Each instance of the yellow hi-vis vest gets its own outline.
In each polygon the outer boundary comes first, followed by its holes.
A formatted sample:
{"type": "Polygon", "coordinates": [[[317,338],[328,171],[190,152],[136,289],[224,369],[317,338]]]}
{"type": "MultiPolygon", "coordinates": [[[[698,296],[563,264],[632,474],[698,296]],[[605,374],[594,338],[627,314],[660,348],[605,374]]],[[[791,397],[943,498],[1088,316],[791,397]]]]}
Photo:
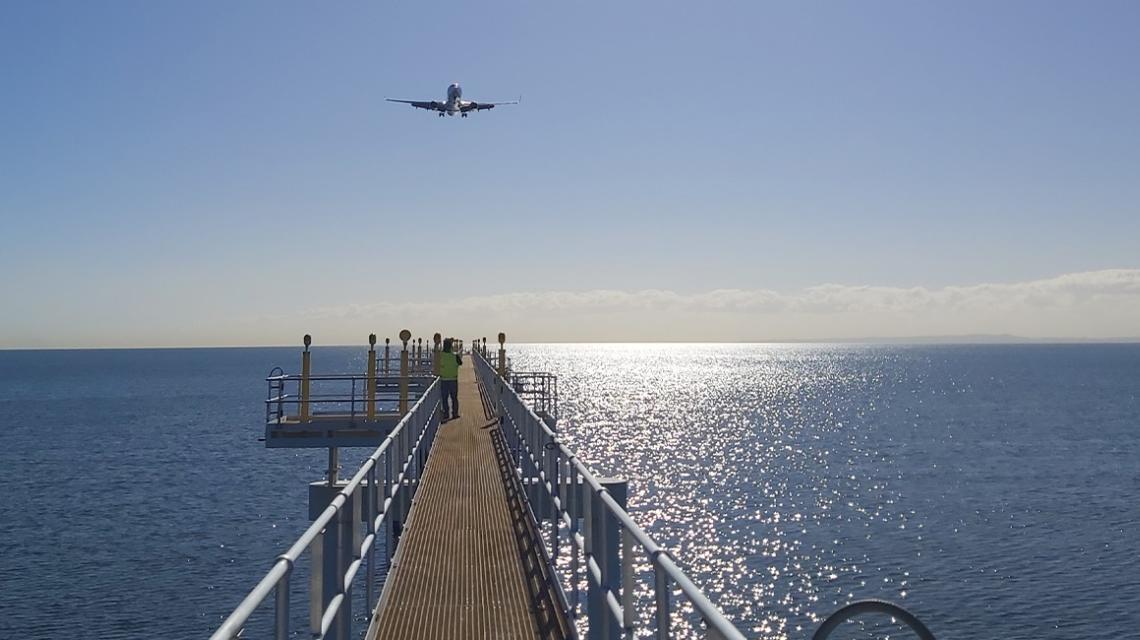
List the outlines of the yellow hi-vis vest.
{"type": "Polygon", "coordinates": [[[455,353],[443,351],[439,355],[439,364],[440,378],[446,380],[456,380],[458,376],[459,361],[455,353]]]}

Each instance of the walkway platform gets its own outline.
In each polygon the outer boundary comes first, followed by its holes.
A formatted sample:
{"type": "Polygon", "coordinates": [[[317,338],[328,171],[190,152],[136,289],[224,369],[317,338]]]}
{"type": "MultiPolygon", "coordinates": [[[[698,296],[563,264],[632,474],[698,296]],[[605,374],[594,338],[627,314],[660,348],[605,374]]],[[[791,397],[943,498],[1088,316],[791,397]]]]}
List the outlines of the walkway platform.
{"type": "Polygon", "coordinates": [[[460,370],[459,394],[461,418],[441,424],[367,637],[371,640],[417,640],[463,638],[510,639],[558,639],[570,637],[570,628],[551,581],[537,534],[526,514],[522,489],[513,470],[498,423],[483,401],[472,362],[466,360],[460,370]]]}

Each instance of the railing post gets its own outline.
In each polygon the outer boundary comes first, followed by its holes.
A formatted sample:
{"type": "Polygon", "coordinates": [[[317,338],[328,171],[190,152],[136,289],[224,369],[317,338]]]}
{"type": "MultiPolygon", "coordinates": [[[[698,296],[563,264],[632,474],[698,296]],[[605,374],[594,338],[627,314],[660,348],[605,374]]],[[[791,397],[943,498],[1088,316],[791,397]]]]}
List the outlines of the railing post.
{"type": "Polygon", "coordinates": [[[577,618],[579,606],[579,550],[577,545],[576,536],[580,529],[578,514],[582,508],[580,490],[578,483],[578,475],[573,458],[567,458],[568,487],[565,493],[567,497],[567,511],[570,517],[569,539],[570,543],[572,587],[572,617],[577,618]]]}
{"type": "Polygon", "coordinates": [[[498,339],[500,344],[500,348],[498,354],[498,375],[505,380],[507,376],[505,341],[505,333],[501,332],[498,335],[498,339]]]}
{"type": "Polygon", "coordinates": [[[623,623],[627,636],[633,637],[637,621],[634,598],[634,567],[635,539],[631,532],[623,527],[621,531],[622,547],[622,573],[621,600],[623,612],[623,623]]]}
{"type": "Polygon", "coordinates": [[[668,576],[654,557],[653,562],[655,581],[656,611],[657,627],[656,634],[657,640],[670,640],[671,634],[671,616],[670,607],[671,589],[668,576]]]}
{"type": "Polygon", "coordinates": [[[552,471],[547,474],[547,480],[550,484],[551,492],[550,502],[551,506],[549,514],[551,530],[550,535],[551,559],[557,561],[559,554],[559,508],[554,505],[556,500],[564,510],[566,506],[561,497],[561,472],[562,468],[559,449],[556,442],[552,438],[549,444],[551,448],[547,466],[552,471]]]}
{"type": "Polygon", "coordinates": [[[343,593],[344,597],[339,608],[334,623],[336,632],[327,636],[336,640],[350,640],[352,636],[352,589],[344,585],[348,567],[355,560],[356,552],[359,548],[356,544],[359,528],[356,524],[357,515],[354,504],[359,496],[359,487],[357,492],[350,498],[340,510],[337,515],[339,540],[338,547],[338,569],[336,573],[338,582],[337,593],[343,593]]]}
{"type": "Polygon", "coordinates": [[[300,399],[300,414],[299,418],[301,422],[308,422],[310,415],[310,408],[309,404],[310,394],[310,377],[311,373],[310,354],[309,348],[311,343],[311,335],[305,334],[303,339],[304,347],[302,358],[302,363],[300,399]]]}
{"type": "MultiPolygon", "coordinates": [[[[613,515],[603,507],[603,524],[605,531],[605,547],[601,551],[603,558],[603,576],[606,590],[614,594],[619,603],[626,601],[621,589],[625,583],[624,570],[620,554],[623,544],[623,529],[613,515]]],[[[624,512],[626,508],[628,482],[621,480],[610,479],[604,481],[607,493],[615,500],[624,512]]],[[[608,638],[617,638],[619,635],[619,621],[611,620],[607,617],[607,624],[613,623],[609,628],[608,638]]],[[[623,613],[623,619],[620,623],[621,627],[628,627],[627,619],[632,611],[632,606],[629,611],[623,613]]]]}
{"type": "Polygon", "coordinates": [[[320,635],[324,596],[323,591],[325,583],[323,573],[325,568],[324,557],[324,542],[325,532],[319,532],[315,538],[310,548],[310,558],[311,562],[310,573],[310,601],[309,605],[310,629],[311,634],[315,637],[320,635]]]}
{"type": "Polygon", "coordinates": [[[289,633],[289,621],[290,581],[293,565],[292,561],[289,561],[288,570],[277,585],[275,596],[275,640],[287,640],[289,633]]]}
{"type": "Polygon", "coordinates": [[[390,573],[391,561],[394,556],[395,538],[395,500],[392,495],[393,483],[395,477],[393,469],[395,456],[393,452],[396,441],[392,440],[385,452],[384,493],[383,499],[384,519],[383,523],[385,544],[385,553],[386,567],[390,573]]]}
{"type": "Polygon", "coordinates": [[[390,338],[385,337],[385,340],[383,372],[386,378],[390,372],[390,338]]]}
{"type": "Polygon", "coordinates": [[[408,342],[411,338],[411,334],[409,330],[405,329],[400,332],[399,336],[403,344],[400,356],[399,412],[401,417],[406,415],[408,411],[408,402],[409,380],[408,361],[409,357],[408,348],[408,342]]]}
{"type": "Polygon", "coordinates": [[[588,625],[588,640],[598,640],[603,638],[601,624],[601,608],[602,604],[600,596],[601,586],[595,584],[593,573],[590,564],[590,560],[593,556],[596,542],[595,537],[597,533],[595,495],[591,486],[586,485],[582,487],[583,495],[583,548],[582,563],[586,580],[586,609],[588,625]]]}
{"type": "MultiPolygon", "coordinates": [[[[341,543],[340,526],[339,518],[333,517],[325,528],[324,537],[323,561],[322,574],[323,580],[321,606],[322,615],[327,612],[330,601],[340,590],[339,580],[340,568],[340,558],[339,547],[341,543]]],[[[326,638],[335,637],[336,633],[335,624],[326,638]]],[[[339,637],[335,640],[344,640],[339,637]]]]}
{"type": "Polygon", "coordinates": [[[377,514],[376,503],[378,492],[376,466],[380,463],[376,461],[369,471],[363,488],[365,492],[362,502],[364,507],[364,515],[366,522],[366,535],[373,535],[372,542],[368,547],[366,561],[366,575],[365,606],[370,613],[375,604],[375,560],[376,538],[375,519],[377,514]]]}
{"type": "Polygon", "coordinates": [[[376,334],[369,334],[369,341],[370,347],[368,353],[367,380],[367,421],[376,421],[376,354],[375,350],[376,338],[376,334]]]}

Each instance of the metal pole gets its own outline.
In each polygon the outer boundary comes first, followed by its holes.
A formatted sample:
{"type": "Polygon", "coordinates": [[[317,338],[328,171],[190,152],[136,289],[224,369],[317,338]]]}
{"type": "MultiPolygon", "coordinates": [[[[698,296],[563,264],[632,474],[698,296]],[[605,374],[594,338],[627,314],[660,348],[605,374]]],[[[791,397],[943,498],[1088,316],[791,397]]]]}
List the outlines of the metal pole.
{"type": "Polygon", "coordinates": [[[311,336],[306,333],[303,339],[304,347],[302,358],[301,388],[300,411],[300,422],[308,422],[310,415],[310,380],[311,368],[309,347],[311,343],[311,336]]]}
{"type": "Polygon", "coordinates": [[[339,469],[339,449],[336,447],[329,447],[328,452],[328,466],[327,473],[328,485],[331,489],[337,482],[339,469]]]}
{"type": "Polygon", "coordinates": [[[498,373],[501,378],[506,379],[507,375],[506,364],[505,339],[505,333],[500,332],[498,336],[500,347],[498,354],[498,373]]]}
{"type": "Polygon", "coordinates": [[[399,412],[401,417],[407,414],[408,410],[409,377],[408,364],[408,341],[411,337],[411,332],[405,329],[400,332],[400,338],[403,344],[403,348],[400,355],[400,361],[399,412]]]}
{"type": "Polygon", "coordinates": [[[310,605],[309,609],[310,625],[310,632],[315,637],[320,635],[323,605],[325,600],[323,592],[325,581],[323,575],[325,569],[324,556],[324,544],[325,532],[320,532],[315,538],[310,548],[310,558],[311,562],[310,573],[310,605]]]}
{"type": "Polygon", "coordinates": [[[344,580],[349,566],[355,559],[359,546],[355,546],[359,529],[356,524],[357,514],[354,507],[358,494],[354,494],[353,498],[348,500],[338,513],[339,522],[338,527],[340,540],[338,546],[338,567],[337,576],[340,587],[338,593],[344,593],[334,624],[336,628],[335,640],[350,640],[352,636],[352,589],[344,585],[344,580]]]}
{"type": "Polygon", "coordinates": [[[275,617],[275,640],[287,640],[289,633],[289,604],[290,576],[292,569],[292,562],[289,562],[289,569],[278,584],[276,588],[275,617]]]}
{"type": "Polygon", "coordinates": [[[370,347],[368,353],[367,378],[367,421],[376,421],[376,354],[375,350],[376,338],[376,334],[370,334],[369,339],[370,347]]]}
{"type": "Polygon", "coordinates": [[[598,531],[594,493],[591,487],[585,485],[582,491],[587,493],[583,502],[584,511],[583,515],[584,533],[583,565],[587,591],[587,599],[588,640],[595,640],[603,638],[601,616],[603,603],[600,595],[601,585],[595,583],[592,570],[590,566],[590,560],[594,553],[596,541],[595,536],[598,531]]]}
{"type": "MultiPolygon", "coordinates": [[[[323,537],[324,546],[322,556],[322,583],[321,612],[322,616],[327,609],[333,597],[341,591],[341,557],[340,548],[342,540],[339,517],[333,517],[326,526],[323,537]]],[[[337,626],[334,622],[325,640],[348,640],[337,635],[337,626]]],[[[318,618],[318,632],[320,623],[318,618]]]]}
{"type": "Polygon", "coordinates": [[[384,509],[384,519],[383,523],[385,544],[385,555],[386,565],[390,572],[391,562],[394,555],[395,538],[394,521],[394,513],[395,501],[392,497],[393,480],[395,476],[393,471],[394,463],[394,442],[385,450],[384,498],[386,502],[384,509]]]}
{"type": "Polygon", "coordinates": [[[656,612],[657,624],[657,632],[656,637],[660,640],[669,640],[671,635],[670,604],[670,591],[669,580],[663,569],[656,562],[654,557],[655,591],[657,608],[656,612]]]}
{"type": "Polygon", "coordinates": [[[634,609],[634,563],[635,541],[631,532],[623,528],[621,532],[622,543],[622,574],[621,599],[623,611],[623,622],[627,635],[632,636],[636,623],[636,617],[634,609]]]}
{"type": "Polygon", "coordinates": [[[368,547],[366,561],[367,566],[366,577],[365,606],[371,613],[375,596],[375,562],[376,538],[375,519],[377,514],[376,505],[376,498],[378,493],[376,468],[377,462],[369,470],[364,488],[364,511],[366,522],[366,533],[373,536],[371,543],[368,547]]]}

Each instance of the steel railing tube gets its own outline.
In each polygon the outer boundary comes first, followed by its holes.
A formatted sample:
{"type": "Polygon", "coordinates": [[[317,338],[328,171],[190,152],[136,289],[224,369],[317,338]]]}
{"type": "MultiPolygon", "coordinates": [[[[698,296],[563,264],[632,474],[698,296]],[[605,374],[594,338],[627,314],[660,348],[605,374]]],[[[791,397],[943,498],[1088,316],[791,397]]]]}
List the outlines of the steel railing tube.
{"type": "Polygon", "coordinates": [[[277,584],[275,598],[275,640],[287,640],[289,633],[289,615],[290,579],[292,563],[287,561],[288,570],[277,584]]]}
{"type": "Polygon", "coordinates": [[[324,547],[322,556],[322,598],[321,602],[322,620],[329,611],[332,601],[340,592],[342,560],[341,551],[341,535],[339,518],[334,517],[326,525],[324,536],[324,547]]]}
{"type": "Polygon", "coordinates": [[[289,570],[289,565],[279,559],[266,576],[246,597],[215,632],[211,637],[211,640],[228,640],[239,637],[249,617],[260,604],[272,593],[281,579],[286,576],[289,570]]]}
{"type": "Polygon", "coordinates": [[[634,567],[635,539],[627,528],[621,527],[622,551],[621,563],[622,567],[622,583],[621,590],[622,598],[623,626],[628,634],[632,634],[636,624],[636,617],[634,609],[634,567]]]}
{"type": "Polygon", "coordinates": [[[551,509],[550,513],[551,525],[551,556],[552,562],[556,562],[559,556],[559,533],[562,505],[561,499],[562,467],[558,449],[555,445],[551,450],[551,466],[553,470],[552,484],[551,509]]]}
{"type": "Polygon", "coordinates": [[[660,640],[669,640],[671,633],[671,624],[670,601],[671,596],[668,576],[664,570],[655,563],[654,568],[656,609],[656,620],[657,624],[656,637],[660,640]]]}
{"type": "Polygon", "coordinates": [[[891,602],[877,599],[869,599],[853,602],[843,607],[832,614],[822,623],[813,636],[811,640],[826,640],[830,634],[844,622],[856,616],[868,613],[880,613],[888,615],[906,625],[922,640],[935,640],[933,633],[915,616],[905,609],[891,602]]]}
{"type": "Polygon", "coordinates": [[[370,607],[374,601],[375,557],[375,527],[376,507],[375,497],[377,493],[375,464],[369,470],[366,490],[361,502],[366,503],[365,510],[366,527],[369,544],[365,554],[367,563],[365,596],[366,600],[366,606],[370,607]]]}
{"type": "Polygon", "coordinates": [[[583,496],[583,548],[582,553],[583,567],[586,580],[586,612],[588,624],[591,632],[591,640],[597,637],[598,629],[596,622],[599,608],[598,603],[598,588],[595,587],[590,565],[594,547],[595,520],[593,516],[594,505],[592,494],[583,496]]]}
{"type": "Polygon", "coordinates": [[[315,636],[321,632],[321,620],[323,612],[324,557],[324,532],[317,535],[310,549],[310,607],[310,632],[315,636]]]}
{"type": "Polygon", "coordinates": [[[386,566],[390,567],[394,552],[394,517],[392,513],[394,504],[393,487],[393,463],[394,453],[390,446],[385,453],[384,505],[384,526],[385,556],[386,566]]]}
{"type": "MultiPolygon", "coordinates": [[[[609,610],[609,599],[613,598],[614,605],[618,602],[616,596],[620,582],[621,570],[618,564],[618,552],[620,543],[617,524],[610,511],[603,506],[603,496],[608,495],[608,491],[603,488],[597,494],[597,501],[601,507],[595,510],[597,526],[594,555],[601,571],[601,594],[609,610]]],[[[607,615],[602,618],[603,628],[603,637],[609,639],[616,638],[618,629],[622,616],[619,608],[616,616],[607,615]]]]}

